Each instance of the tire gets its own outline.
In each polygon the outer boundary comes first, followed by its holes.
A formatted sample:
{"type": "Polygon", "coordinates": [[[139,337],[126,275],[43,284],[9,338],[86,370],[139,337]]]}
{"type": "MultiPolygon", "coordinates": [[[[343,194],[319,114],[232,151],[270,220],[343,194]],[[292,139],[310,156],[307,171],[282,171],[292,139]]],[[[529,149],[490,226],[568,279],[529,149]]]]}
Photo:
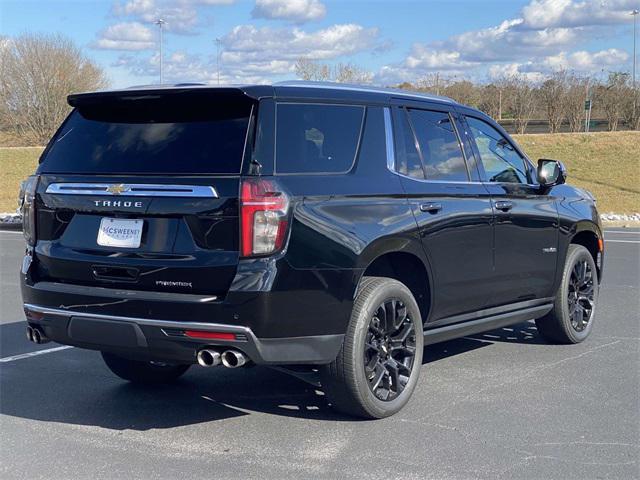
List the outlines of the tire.
{"type": "Polygon", "coordinates": [[[186,372],[190,366],[189,364],[164,364],[133,360],[121,357],[111,353],[105,352],[101,352],[103,358],[108,368],[115,374],[121,378],[134,383],[147,384],[155,384],[168,383],[174,381],[186,372]]]}
{"type": "Polygon", "coordinates": [[[560,286],[556,292],[553,309],[546,315],[535,320],[538,331],[545,339],[553,343],[572,344],[579,343],[585,340],[592,331],[599,287],[596,265],[590,252],[584,247],[580,245],[571,244],[568,250],[560,286]]]}
{"type": "Polygon", "coordinates": [[[423,353],[423,325],[418,305],[407,287],[394,279],[379,277],[363,277],[359,289],[341,349],[333,362],[320,368],[321,383],[328,400],[336,410],[354,416],[371,419],[383,418],[397,413],[408,401],[418,381],[423,353]],[[394,322],[387,323],[385,318],[391,318],[394,322]],[[388,330],[386,339],[383,333],[388,330]]]}

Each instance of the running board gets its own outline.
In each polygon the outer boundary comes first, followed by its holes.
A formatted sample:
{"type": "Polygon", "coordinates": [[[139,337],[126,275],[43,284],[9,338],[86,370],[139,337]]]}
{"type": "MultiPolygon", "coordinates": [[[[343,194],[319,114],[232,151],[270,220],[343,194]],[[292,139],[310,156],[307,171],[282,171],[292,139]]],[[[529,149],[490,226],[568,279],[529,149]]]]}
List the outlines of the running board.
{"type": "Polygon", "coordinates": [[[551,310],[553,304],[549,303],[512,312],[505,313],[484,318],[472,321],[468,321],[446,326],[429,329],[424,331],[424,344],[428,345],[492,330],[512,325],[543,316],[551,310]]]}

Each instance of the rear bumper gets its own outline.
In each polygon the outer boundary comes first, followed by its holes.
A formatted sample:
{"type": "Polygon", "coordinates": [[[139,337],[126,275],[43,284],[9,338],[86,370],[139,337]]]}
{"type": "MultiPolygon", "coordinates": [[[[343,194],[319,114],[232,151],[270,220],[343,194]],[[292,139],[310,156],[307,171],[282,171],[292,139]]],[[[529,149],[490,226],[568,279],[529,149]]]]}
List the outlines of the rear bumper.
{"type": "Polygon", "coordinates": [[[277,338],[257,338],[249,327],[212,323],[165,320],[75,312],[25,303],[24,307],[28,324],[41,327],[47,337],[56,342],[94,350],[107,351],[140,360],[160,360],[187,364],[196,363],[196,352],[205,347],[232,348],[242,351],[256,364],[276,365],[297,364],[327,364],[335,358],[342,343],[344,335],[338,334],[277,338]],[[234,333],[235,340],[204,340],[185,336],[186,329],[207,332],[234,333]]]}

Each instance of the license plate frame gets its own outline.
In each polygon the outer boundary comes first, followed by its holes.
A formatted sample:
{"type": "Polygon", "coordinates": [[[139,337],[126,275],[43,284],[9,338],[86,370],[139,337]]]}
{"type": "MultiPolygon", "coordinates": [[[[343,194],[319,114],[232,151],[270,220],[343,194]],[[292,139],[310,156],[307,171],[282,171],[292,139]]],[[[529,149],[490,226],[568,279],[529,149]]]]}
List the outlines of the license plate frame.
{"type": "Polygon", "coordinates": [[[119,218],[103,217],[101,220],[96,241],[98,245],[107,247],[135,249],[140,247],[141,243],[144,220],[138,219],[123,219],[119,218]]]}

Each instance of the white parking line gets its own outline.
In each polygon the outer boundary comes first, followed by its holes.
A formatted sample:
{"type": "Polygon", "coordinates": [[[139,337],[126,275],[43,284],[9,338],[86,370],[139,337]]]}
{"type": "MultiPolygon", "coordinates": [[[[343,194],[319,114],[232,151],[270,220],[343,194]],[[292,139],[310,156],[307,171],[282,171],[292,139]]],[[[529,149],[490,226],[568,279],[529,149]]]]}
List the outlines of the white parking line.
{"type": "Polygon", "coordinates": [[[71,346],[61,346],[58,347],[42,350],[21,354],[8,357],[0,358],[0,363],[5,363],[23,359],[45,354],[51,353],[63,350],[75,348],[71,346]]]}
{"type": "Polygon", "coordinates": [[[640,244],[640,240],[616,240],[606,239],[605,237],[605,243],[625,243],[640,244]]]}
{"type": "Polygon", "coordinates": [[[615,230],[605,230],[607,229],[604,230],[605,234],[613,233],[616,234],[629,234],[640,235],[640,231],[635,231],[615,230]]]}

